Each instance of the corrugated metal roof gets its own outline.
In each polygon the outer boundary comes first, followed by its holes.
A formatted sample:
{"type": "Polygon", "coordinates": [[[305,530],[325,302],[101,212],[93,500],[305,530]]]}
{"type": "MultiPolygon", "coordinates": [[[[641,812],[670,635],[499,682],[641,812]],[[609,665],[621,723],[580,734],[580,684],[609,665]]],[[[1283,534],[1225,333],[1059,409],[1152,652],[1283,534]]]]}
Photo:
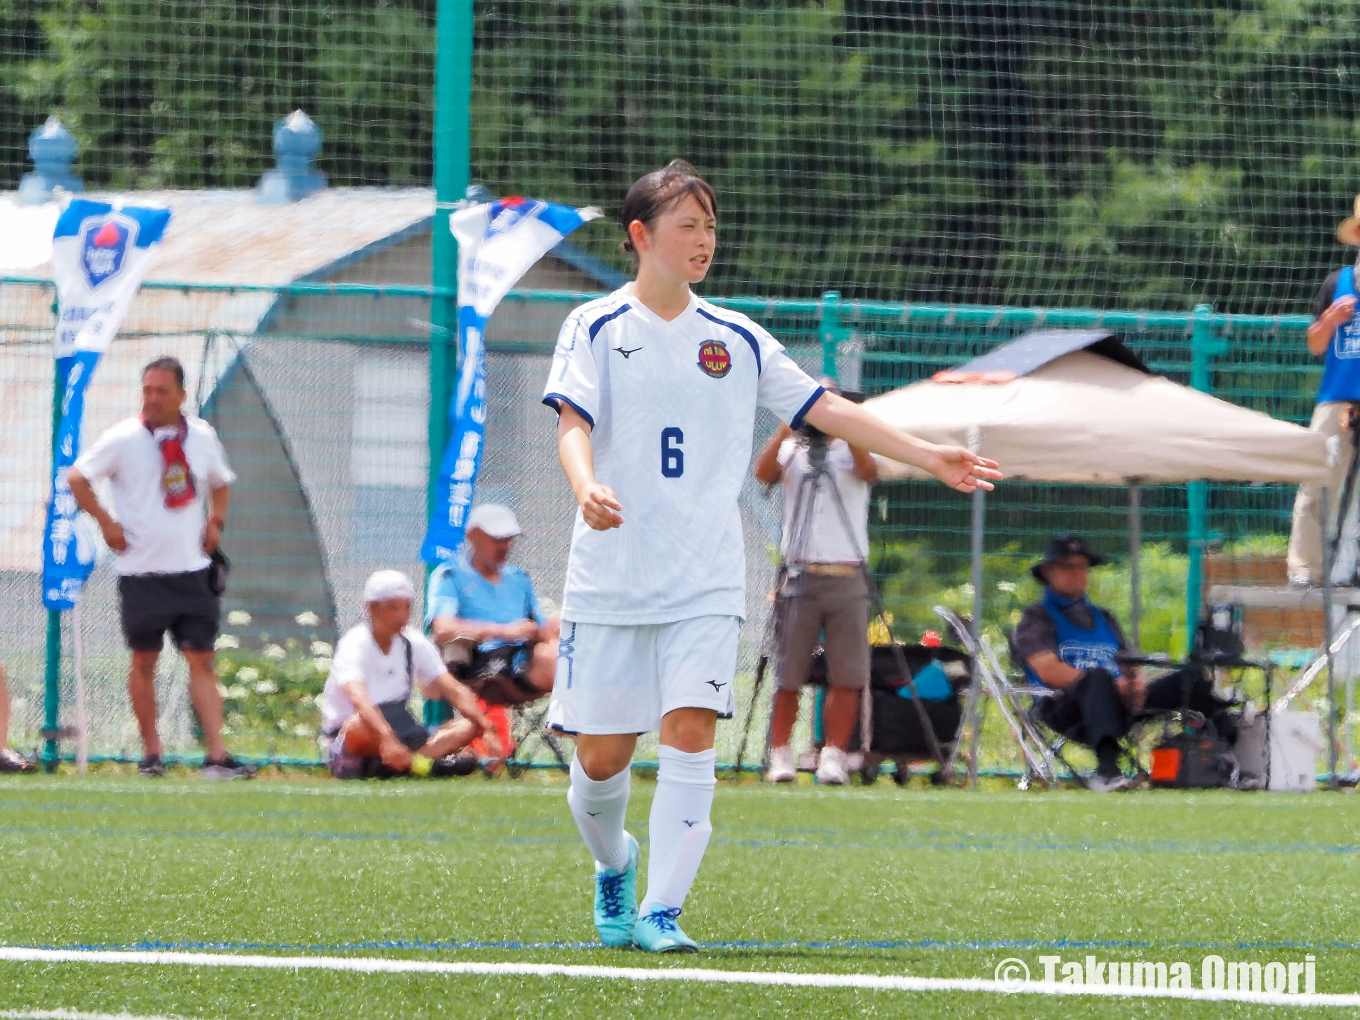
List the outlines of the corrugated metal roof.
{"type": "MultiPolygon", "coordinates": [[[[93,193],[86,197],[135,205],[171,208],[172,216],[157,259],[146,279],[196,283],[281,285],[313,274],[335,261],[432,220],[435,205],[433,189],[330,188],[288,205],[260,205],[253,190],[176,190],[93,193]]],[[[32,275],[50,274],[49,264],[34,269],[32,275]]]]}

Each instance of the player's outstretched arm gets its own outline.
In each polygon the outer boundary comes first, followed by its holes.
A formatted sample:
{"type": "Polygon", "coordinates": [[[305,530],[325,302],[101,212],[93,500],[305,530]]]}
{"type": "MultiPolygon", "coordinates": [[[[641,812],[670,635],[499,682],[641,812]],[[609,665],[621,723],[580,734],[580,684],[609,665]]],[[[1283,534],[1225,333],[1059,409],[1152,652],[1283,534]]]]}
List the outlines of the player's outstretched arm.
{"type": "Polygon", "coordinates": [[[874,453],[923,469],[950,487],[966,493],[979,488],[989,490],[994,488],[992,481],[1004,478],[996,462],[979,456],[963,448],[937,445],[898,430],[870,414],[862,408],[838,395],[828,392],[822,395],[805,415],[805,420],[823,432],[874,453]]]}
{"type": "Polygon", "coordinates": [[[590,426],[582,416],[564,401],[559,413],[558,434],[559,459],[587,525],[596,530],[608,530],[622,525],[625,521],[619,512],[622,507],[612,489],[597,482],[594,475],[593,452],[590,442],[590,426]]]}

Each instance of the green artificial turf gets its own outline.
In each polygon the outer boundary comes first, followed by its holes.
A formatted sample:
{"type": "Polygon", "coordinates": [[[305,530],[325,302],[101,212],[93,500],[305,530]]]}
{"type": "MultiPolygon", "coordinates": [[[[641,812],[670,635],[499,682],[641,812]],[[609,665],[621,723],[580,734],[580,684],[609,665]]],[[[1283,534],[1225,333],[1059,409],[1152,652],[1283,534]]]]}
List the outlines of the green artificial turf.
{"type": "MultiPolygon", "coordinates": [[[[698,956],[657,958],[595,947],[590,916],[590,865],[567,811],[558,777],[369,784],[281,778],[223,785],[173,776],[159,782],[99,774],[0,780],[0,941],[9,946],[156,948],[301,956],[351,956],[991,979],[999,961],[1016,956],[1039,975],[1039,956],[1192,963],[1211,953],[1236,961],[1294,961],[1315,955],[1318,992],[1360,993],[1360,800],[1349,794],[1288,795],[1150,792],[1103,796],[1076,791],[766,788],[750,782],[720,784],[714,807],[715,836],[681,923],[705,948],[698,956]]],[[[546,1016],[555,1017],[1142,1017],[1295,1016],[1291,1007],[1137,999],[741,986],[512,975],[359,974],[77,963],[0,962],[0,1011],[57,1010],[213,1018],[546,1016]]],[[[635,778],[629,826],[643,835],[653,783],[635,778]]]]}

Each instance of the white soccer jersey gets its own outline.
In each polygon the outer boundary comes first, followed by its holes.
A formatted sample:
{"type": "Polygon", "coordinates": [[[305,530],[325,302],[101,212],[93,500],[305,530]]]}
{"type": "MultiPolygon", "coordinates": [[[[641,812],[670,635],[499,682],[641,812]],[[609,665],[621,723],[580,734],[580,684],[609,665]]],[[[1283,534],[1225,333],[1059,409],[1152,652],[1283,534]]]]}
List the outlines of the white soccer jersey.
{"type": "Polygon", "coordinates": [[[566,620],[601,624],[656,624],[712,615],[745,616],[745,564],[738,499],[750,463],[756,408],[764,406],[795,427],[823,391],[766,331],[748,318],[693,297],[683,313],[668,323],[634,298],[631,284],[571,312],[562,327],[543,401],[558,409],[565,400],[590,423],[596,481],[617,493],[625,524],[609,531],[591,530],[577,511],[561,613],[566,620]]]}

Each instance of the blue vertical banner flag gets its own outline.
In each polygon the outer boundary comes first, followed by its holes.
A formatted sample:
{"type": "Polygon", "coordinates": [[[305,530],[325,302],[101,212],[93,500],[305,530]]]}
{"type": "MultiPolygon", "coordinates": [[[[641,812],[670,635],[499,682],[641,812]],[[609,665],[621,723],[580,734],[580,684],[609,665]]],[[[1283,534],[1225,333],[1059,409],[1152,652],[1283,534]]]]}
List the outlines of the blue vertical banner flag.
{"type": "Polygon", "coordinates": [[[460,207],[450,217],[450,227],[458,242],[458,339],[461,356],[458,383],[449,409],[450,439],[443,454],[434,509],[421,550],[422,560],[433,564],[453,559],[461,545],[483,452],[486,414],[485,328],[497,304],[535,262],[578,227],[601,214],[596,208],[579,209],[520,197],[460,207]]]}
{"type": "Polygon", "coordinates": [[[59,216],[53,235],[52,265],[58,300],[58,321],[55,339],[56,385],[62,397],[56,447],[54,451],[52,493],[48,507],[43,544],[42,604],[49,610],[73,609],[95,562],[95,536],[89,521],[78,521],[78,508],[67,482],[67,473],[79,454],[85,394],[97,364],[121,326],[170,219],[170,210],[141,208],[76,199],[59,216]]]}

